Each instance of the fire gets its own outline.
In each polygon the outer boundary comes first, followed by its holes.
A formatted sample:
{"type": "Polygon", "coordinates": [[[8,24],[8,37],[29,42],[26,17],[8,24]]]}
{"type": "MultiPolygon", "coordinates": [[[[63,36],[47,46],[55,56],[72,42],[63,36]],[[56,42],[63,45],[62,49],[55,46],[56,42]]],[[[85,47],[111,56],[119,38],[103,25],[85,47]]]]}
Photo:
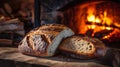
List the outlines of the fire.
{"type": "MultiPolygon", "coordinates": [[[[112,18],[108,17],[107,12],[108,11],[104,11],[103,14],[96,14],[96,12],[94,8],[96,7],[92,7],[88,9],[87,12],[87,22],[86,20],[87,24],[84,26],[88,28],[87,29],[86,31],[91,30],[92,28],[93,32],[92,36],[94,36],[94,33],[98,32],[102,30],[112,30],[113,28],[109,26],[112,25],[112,18]]],[[[86,32],[85,31],[85,33],[86,33],[86,32]]]]}
{"type": "Polygon", "coordinates": [[[118,35],[119,37],[120,38],[119,34],[116,33],[120,33],[120,31],[118,31],[120,28],[120,24],[118,20],[116,20],[116,18],[119,19],[117,16],[118,15],[113,14],[114,12],[112,13],[111,11],[113,10],[109,11],[111,10],[106,8],[98,9],[100,8],[95,5],[90,4],[92,5],[88,6],[85,6],[87,5],[80,7],[82,6],[78,6],[75,8],[75,12],[72,11],[74,10],[66,11],[66,15],[68,14],[69,17],[70,13],[73,13],[70,18],[67,18],[64,20],[69,19],[66,21],[69,21],[69,25],[68,25],[71,29],[72,27],[73,32],[74,30],[76,34],[80,34],[87,35],[93,37],[97,37],[101,39],[110,39],[111,37],[112,36],[117,38],[118,35]],[[114,35],[116,36],[113,36],[114,35]]]}
{"type": "Polygon", "coordinates": [[[116,9],[113,8],[118,6],[109,7],[111,6],[109,6],[111,3],[108,5],[104,4],[106,3],[96,4],[92,3],[92,4],[87,3],[87,4],[78,5],[75,7],[72,8],[74,9],[69,9],[66,11],[65,12],[65,18],[63,24],[65,21],[65,24],[69,26],[76,34],[80,34],[87,35],[92,37],[96,37],[100,38],[105,39],[109,38],[109,40],[111,36],[115,35],[117,37],[118,35],[120,39],[120,18],[119,20],[120,17],[119,12],[120,10],[116,9]],[[117,31],[118,29],[119,31],[117,31]],[[119,34],[117,34],[118,32],[119,34]]]}
{"type": "Polygon", "coordinates": [[[109,42],[116,41],[118,40],[119,42],[120,34],[120,30],[118,29],[114,29],[113,32],[112,32],[107,35],[101,38],[104,40],[108,40],[109,42]]]}
{"type": "Polygon", "coordinates": [[[105,25],[103,24],[107,24],[109,27],[112,23],[112,18],[107,17],[107,11],[104,11],[104,14],[99,16],[101,16],[101,20],[100,18],[95,16],[94,14],[89,14],[88,12],[87,21],[88,21],[92,23],[99,23],[105,25]]]}
{"type": "Polygon", "coordinates": [[[98,18],[96,18],[95,21],[96,23],[100,23],[102,21],[98,18]]]}
{"type": "Polygon", "coordinates": [[[108,27],[105,28],[108,30],[110,30],[114,28],[108,27]]]}
{"type": "Polygon", "coordinates": [[[91,15],[87,17],[87,19],[89,22],[93,22],[94,24],[94,22],[99,23],[102,21],[97,17],[93,16],[95,15],[91,15]]]}
{"type": "Polygon", "coordinates": [[[95,16],[93,15],[91,15],[87,17],[87,20],[91,22],[94,22],[95,20],[95,16]]]}
{"type": "Polygon", "coordinates": [[[89,8],[87,12],[88,14],[87,19],[89,22],[93,22],[100,23],[102,21],[97,17],[95,17],[94,12],[95,14],[95,9],[94,8],[96,7],[92,6],[94,7],[89,8]]]}
{"type": "Polygon", "coordinates": [[[107,18],[107,13],[108,12],[104,11],[104,16],[102,20],[103,20],[103,24],[111,25],[112,21],[111,19],[113,19],[108,17],[107,18]]]}

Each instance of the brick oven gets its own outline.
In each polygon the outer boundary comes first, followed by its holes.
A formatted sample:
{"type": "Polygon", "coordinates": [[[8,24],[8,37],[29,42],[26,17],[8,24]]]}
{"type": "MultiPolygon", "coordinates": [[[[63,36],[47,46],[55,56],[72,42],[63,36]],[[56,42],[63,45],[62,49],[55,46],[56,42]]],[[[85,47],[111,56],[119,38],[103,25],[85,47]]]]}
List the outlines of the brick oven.
{"type": "Polygon", "coordinates": [[[77,0],[73,1],[69,3],[63,7],[59,9],[60,12],[61,10],[64,16],[63,18],[63,22],[62,23],[68,26],[73,29],[76,34],[80,34],[85,35],[92,37],[95,37],[100,39],[105,42],[107,46],[118,47],[120,48],[120,19],[119,20],[120,16],[120,1],[118,0],[115,1],[111,0],[77,0]]]}

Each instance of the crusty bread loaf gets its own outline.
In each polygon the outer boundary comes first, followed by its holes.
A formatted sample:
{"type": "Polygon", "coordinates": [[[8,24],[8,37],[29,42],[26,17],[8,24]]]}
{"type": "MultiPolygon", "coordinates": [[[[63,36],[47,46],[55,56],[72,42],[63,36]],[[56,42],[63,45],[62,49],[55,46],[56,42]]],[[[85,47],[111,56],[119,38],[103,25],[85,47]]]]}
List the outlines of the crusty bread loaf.
{"type": "Polygon", "coordinates": [[[52,56],[54,55],[56,50],[59,45],[59,44],[63,38],[69,37],[70,36],[74,34],[74,32],[69,28],[63,25],[57,24],[46,24],[48,25],[44,25],[38,28],[34,29],[28,33],[25,37],[21,42],[18,48],[20,52],[23,52],[21,53],[35,56],[41,56],[43,57],[48,56],[52,56]]]}
{"type": "Polygon", "coordinates": [[[75,58],[86,59],[93,58],[97,57],[104,56],[106,51],[106,47],[105,47],[104,43],[103,43],[99,40],[95,38],[85,37],[76,36],[73,36],[69,37],[63,40],[59,47],[59,51],[60,50],[63,52],[61,53],[66,53],[71,56],[75,58]]]}

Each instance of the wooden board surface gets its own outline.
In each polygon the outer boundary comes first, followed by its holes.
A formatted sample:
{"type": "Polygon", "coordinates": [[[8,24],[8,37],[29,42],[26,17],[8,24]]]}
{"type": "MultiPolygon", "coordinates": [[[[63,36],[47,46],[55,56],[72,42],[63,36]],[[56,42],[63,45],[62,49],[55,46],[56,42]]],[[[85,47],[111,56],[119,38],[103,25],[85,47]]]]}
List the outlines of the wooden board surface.
{"type": "MultiPolygon", "coordinates": [[[[20,53],[19,52],[17,49],[18,48],[4,47],[0,47],[0,60],[10,60],[18,62],[24,62],[25,63],[34,64],[46,66],[59,67],[63,67],[61,66],[66,67],[110,67],[108,65],[104,65],[99,63],[99,61],[91,60],[83,60],[71,59],[66,58],[68,59],[66,59],[62,57],[55,57],[57,56],[53,57],[45,58],[36,57],[25,55],[24,55],[20,53]]],[[[105,63],[104,61],[103,63],[105,63]]]]}

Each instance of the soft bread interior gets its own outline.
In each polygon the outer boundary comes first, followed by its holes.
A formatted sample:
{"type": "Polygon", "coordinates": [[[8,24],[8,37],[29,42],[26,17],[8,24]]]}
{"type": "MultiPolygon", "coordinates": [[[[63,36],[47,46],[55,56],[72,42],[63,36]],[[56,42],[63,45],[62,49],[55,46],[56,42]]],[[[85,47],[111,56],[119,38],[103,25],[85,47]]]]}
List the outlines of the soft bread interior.
{"type": "Polygon", "coordinates": [[[29,53],[33,54],[32,51],[32,50],[29,46],[27,42],[27,38],[25,37],[21,42],[21,44],[17,47],[19,47],[18,50],[23,53],[28,53],[29,55],[29,53]]]}
{"type": "Polygon", "coordinates": [[[78,40],[80,41],[76,41],[74,45],[76,46],[77,53],[86,54],[93,54],[95,50],[95,48],[93,44],[84,40],[78,40]]]}
{"type": "Polygon", "coordinates": [[[92,42],[88,41],[87,41],[83,39],[78,36],[70,38],[68,38],[63,41],[59,48],[59,49],[67,51],[78,54],[84,55],[88,54],[86,55],[93,54],[95,51],[95,47],[92,42]]]}
{"type": "Polygon", "coordinates": [[[59,33],[54,39],[52,42],[52,43],[48,49],[48,53],[51,57],[54,53],[55,55],[55,52],[63,38],[68,37],[74,35],[74,32],[70,29],[65,29],[59,33]]]}
{"type": "Polygon", "coordinates": [[[41,52],[45,52],[45,47],[44,46],[48,45],[45,43],[48,43],[42,40],[42,36],[40,35],[33,35],[31,39],[32,39],[33,43],[33,50],[37,50],[41,52]]]}

